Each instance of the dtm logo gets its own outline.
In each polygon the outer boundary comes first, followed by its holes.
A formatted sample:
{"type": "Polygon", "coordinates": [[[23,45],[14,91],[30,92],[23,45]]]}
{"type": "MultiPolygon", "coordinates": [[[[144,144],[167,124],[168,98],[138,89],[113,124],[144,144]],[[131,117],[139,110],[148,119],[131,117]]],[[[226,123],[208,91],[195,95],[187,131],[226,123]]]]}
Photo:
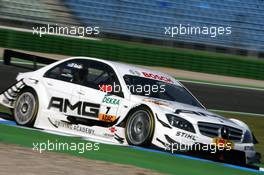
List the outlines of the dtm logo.
{"type": "Polygon", "coordinates": [[[49,104],[48,109],[55,108],[59,109],[60,113],[61,112],[67,113],[69,109],[70,110],[72,111],[77,110],[77,114],[82,116],[93,117],[97,118],[99,114],[100,104],[97,104],[85,102],[79,101],[77,103],[73,104],[71,104],[69,100],[57,97],[52,97],[49,104]]]}

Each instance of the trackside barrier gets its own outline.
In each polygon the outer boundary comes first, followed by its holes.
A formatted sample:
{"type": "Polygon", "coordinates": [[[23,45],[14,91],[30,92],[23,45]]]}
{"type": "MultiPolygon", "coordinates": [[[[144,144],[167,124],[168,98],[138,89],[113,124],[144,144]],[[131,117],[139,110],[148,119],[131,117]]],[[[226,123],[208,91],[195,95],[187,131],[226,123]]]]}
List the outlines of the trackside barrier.
{"type": "Polygon", "coordinates": [[[78,56],[86,56],[99,58],[109,60],[151,66],[155,66],[168,67],[198,72],[238,77],[241,77],[253,79],[264,80],[264,60],[251,59],[247,58],[243,58],[236,56],[205,52],[200,52],[196,51],[171,48],[167,48],[141,44],[139,43],[131,43],[118,41],[108,40],[97,41],[93,40],[73,38],[69,37],[50,35],[44,35],[40,37],[29,32],[18,31],[6,29],[0,29],[0,47],[47,53],[56,54],[78,56]]]}

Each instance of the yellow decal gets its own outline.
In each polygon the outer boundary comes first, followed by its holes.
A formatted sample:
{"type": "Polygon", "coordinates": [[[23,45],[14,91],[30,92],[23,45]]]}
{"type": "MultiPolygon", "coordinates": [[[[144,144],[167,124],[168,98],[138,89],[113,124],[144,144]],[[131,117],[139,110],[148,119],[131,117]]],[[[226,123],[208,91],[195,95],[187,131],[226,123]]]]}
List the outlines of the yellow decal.
{"type": "Polygon", "coordinates": [[[222,147],[230,149],[233,149],[234,147],[234,143],[232,141],[223,139],[221,138],[214,138],[213,141],[213,143],[217,145],[218,147],[222,147]]]}
{"type": "Polygon", "coordinates": [[[114,115],[103,114],[99,114],[99,120],[101,121],[110,122],[114,122],[116,120],[116,116],[114,115]]]}

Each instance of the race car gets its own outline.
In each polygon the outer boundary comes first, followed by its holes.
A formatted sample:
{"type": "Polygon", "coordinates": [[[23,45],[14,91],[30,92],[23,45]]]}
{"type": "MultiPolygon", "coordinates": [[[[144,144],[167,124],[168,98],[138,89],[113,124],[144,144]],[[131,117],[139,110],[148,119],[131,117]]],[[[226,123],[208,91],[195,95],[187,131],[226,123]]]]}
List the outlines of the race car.
{"type": "Polygon", "coordinates": [[[244,123],[236,119],[228,119],[208,111],[179,81],[164,73],[136,66],[87,57],[72,57],[51,64],[32,72],[20,73],[17,77],[17,82],[0,95],[0,103],[12,111],[14,119],[18,125],[65,133],[116,144],[152,147],[166,151],[204,155],[224,161],[229,160],[243,164],[248,164],[259,162],[261,156],[254,150],[255,138],[248,126],[244,123]]]}

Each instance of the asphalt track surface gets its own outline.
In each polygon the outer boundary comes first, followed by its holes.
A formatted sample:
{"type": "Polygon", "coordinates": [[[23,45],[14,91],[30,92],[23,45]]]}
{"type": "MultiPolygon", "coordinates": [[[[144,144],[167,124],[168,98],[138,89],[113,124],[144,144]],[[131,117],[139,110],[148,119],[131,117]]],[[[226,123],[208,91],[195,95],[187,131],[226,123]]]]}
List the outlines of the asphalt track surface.
{"type": "MultiPolygon", "coordinates": [[[[214,85],[200,84],[195,83],[183,82],[184,85],[202,102],[205,107],[209,109],[213,109],[231,111],[251,113],[264,114],[264,91],[258,90],[246,89],[230,87],[226,87],[214,85]]],[[[19,72],[26,72],[33,71],[23,67],[11,65],[11,66],[0,64],[0,93],[6,89],[10,86],[16,81],[15,78],[19,72]]]]}

